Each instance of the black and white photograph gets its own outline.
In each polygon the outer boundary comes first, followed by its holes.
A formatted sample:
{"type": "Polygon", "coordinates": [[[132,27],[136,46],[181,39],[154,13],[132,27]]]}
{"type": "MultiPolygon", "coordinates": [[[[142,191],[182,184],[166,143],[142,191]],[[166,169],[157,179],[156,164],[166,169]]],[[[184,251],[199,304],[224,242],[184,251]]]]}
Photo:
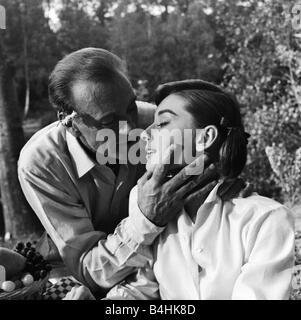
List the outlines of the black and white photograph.
{"type": "Polygon", "coordinates": [[[0,300],[37,300],[41,301],[102,300],[100,316],[117,315],[124,319],[145,315],[192,316],[197,313],[195,302],[204,300],[301,300],[301,0],[0,0],[0,300]],[[119,300],[149,300],[151,304],[128,304],[119,300]]]}

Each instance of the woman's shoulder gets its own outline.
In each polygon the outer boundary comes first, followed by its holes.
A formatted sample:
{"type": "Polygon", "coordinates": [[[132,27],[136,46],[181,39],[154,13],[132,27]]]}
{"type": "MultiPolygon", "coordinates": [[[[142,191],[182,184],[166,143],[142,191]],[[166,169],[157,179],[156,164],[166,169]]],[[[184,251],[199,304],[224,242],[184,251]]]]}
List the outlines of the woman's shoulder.
{"type": "Polygon", "coordinates": [[[273,199],[263,196],[260,195],[256,193],[253,193],[253,194],[247,197],[243,198],[241,197],[233,199],[233,202],[236,204],[242,205],[244,204],[248,206],[251,206],[261,208],[276,208],[284,206],[284,205],[277,201],[273,199]]]}
{"type": "Polygon", "coordinates": [[[267,219],[271,221],[273,220],[281,222],[282,221],[289,221],[293,223],[294,217],[293,219],[293,214],[289,208],[279,202],[267,197],[261,196],[257,194],[254,194],[250,196],[245,198],[237,198],[233,200],[234,208],[235,212],[245,219],[245,218],[249,218],[258,221],[262,221],[267,219]]]}

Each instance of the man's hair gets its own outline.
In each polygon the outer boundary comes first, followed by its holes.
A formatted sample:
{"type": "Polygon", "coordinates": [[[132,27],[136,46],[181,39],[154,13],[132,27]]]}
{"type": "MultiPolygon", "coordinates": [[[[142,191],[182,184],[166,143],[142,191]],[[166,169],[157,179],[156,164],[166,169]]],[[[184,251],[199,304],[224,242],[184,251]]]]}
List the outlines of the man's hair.
{"type": "Polygon", "coordinates": [[[101,83],[105,84],[113,81],[118,73],[126,73],[126,69],[124,64],[120,58],[112,53],[106,50],[98,48],[84,48],[68,55],[58,62],[51,74],[49,78],[48,93],[49,91],[49,100],[53,107],[59,112],[63,112],[67,114],[70,114],[77,109],[72,100],[71,88],[76,81],[85,80],[91,81],[95,83],[101,83]]]}

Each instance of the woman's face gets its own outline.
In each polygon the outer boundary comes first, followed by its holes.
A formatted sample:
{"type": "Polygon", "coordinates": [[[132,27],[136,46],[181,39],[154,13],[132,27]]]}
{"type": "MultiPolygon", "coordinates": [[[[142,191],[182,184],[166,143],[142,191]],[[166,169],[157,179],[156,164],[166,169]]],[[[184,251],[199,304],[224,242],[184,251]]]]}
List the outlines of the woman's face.
{"type": "Polygon", "coordinates": [[[167,151],[171,144],[175,144],[176,147],[174,159],[171,159],[170,171],[171,170],[183,167],[192,161],[191,157],[195,151],[195,139],[196,125],[193,116],[186,110],[187,101],[182,97],[175,94],[171,94],[162,101],[156,110],[154,119],[154,123],[145,130],[143,139],[146,140],[146,147],[147,159],[146,168],[148,171],[152,170],[157,164],[162,163],[167,151]]]}

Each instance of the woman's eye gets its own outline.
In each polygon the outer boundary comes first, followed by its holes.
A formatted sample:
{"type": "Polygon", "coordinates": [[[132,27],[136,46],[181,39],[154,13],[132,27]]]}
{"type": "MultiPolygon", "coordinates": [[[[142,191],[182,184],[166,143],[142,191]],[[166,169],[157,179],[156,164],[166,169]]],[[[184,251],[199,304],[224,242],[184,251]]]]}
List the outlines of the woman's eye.
{"type": "Polygon", "coordinates": [[[161,128],[168,124],[170,122],[164,121],[166,122],[160,122],[162,123],[155,125],[158,126],[156,127],[160,129],[161,128]]]}

